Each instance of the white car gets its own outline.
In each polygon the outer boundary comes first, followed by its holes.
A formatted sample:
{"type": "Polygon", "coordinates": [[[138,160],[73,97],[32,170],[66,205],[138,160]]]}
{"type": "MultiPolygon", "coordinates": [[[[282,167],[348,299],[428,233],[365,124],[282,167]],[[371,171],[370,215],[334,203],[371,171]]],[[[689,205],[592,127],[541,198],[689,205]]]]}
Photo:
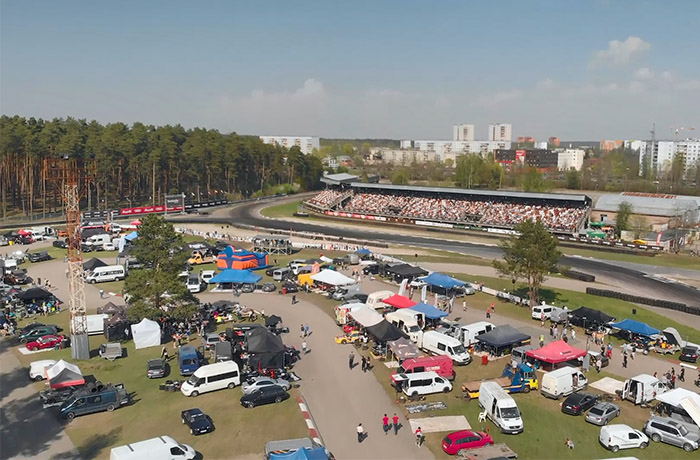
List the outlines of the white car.
{"type": "Polygon", "coordinates": [[[281,379],[274,379],[267,377],[259,377],[254,379],[252,383],[247,382],[242,385],[243,394],[246,395],[250,394],[259,389],[263,387],[275,385],[281,386],[286,392],[290,389],[291,385],[287,380],[281,379]]]}
{"type": "Polygon", "coordinates": [[[214,270],[203,270],[201,273],[201,277],[202,281],[208,284],[209,284],[211,279],[217,274],[214,270]]]}
{"type": "Polygon", "coordinates": [[[36,361],[30,363],[29,377],[31,380],[40,381],[45,379],[46,377],[45,369],[54,365],[57,362],[54,360],[42,360],[36,361]]]}
{"type": "Polygon", "coordinates": [[[619,449],[638,448],[645,449],[649,443],[649,439],[642,431],[634,429],[625,424],[614,424],[601,427],[599,438],[599,442],[606,448],[616,453],[619,449]]]}

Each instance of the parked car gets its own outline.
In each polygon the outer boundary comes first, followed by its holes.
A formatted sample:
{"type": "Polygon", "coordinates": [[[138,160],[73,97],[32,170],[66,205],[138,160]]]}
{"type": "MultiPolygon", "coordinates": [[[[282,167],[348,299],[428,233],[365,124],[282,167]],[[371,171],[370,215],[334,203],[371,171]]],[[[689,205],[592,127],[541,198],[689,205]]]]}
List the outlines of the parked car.
{"type": "Polygon", "coordinates": [[[28,245],[33,243],[34,239],[30,236],[19,236],[15,238],[15,243],[17,244],[28,245]]]}
{"type": "Polygon", "coordinates": [[[65,387],[56,389],[48,389],[40,392],[39,394],[41,403],[44,404],[51,404],[62,403],[69,400],[77,391],[83,390],[86,386],[69,386],[65,387]]]}
{"type": "Polygon", "coordinates": [[[359,293],[355,293],[357,294],[353,294],[353,296],[346,299],[344,303],[366,303],[368,296],[367,294],[359,293]]]}
{"type": "Polygon", "coordinates": [[[37,338],[37,339],[26,344],[26,348],[30,351],[53,348],[59,347],[65,338],[63,335],[47,335],[37,338]]]}
{"type": "Polygon", "coordinates": [[[265,270],[265,274],[268,276],[273,276],[274,271],[279,267],[274,266],[265,270]]]}
{"type": "Polygon", "coordinates": [[[636,448],[644,449],[648,446],[649,440],[645,434],[626,425],[622,424],[614,424],[601,427],[599,438],[600,445],[614,452],[618,452],[619,449],[636,448]]]}
{"type": "Polygon", "coordinates": [[[494,444],[494,442],[490,435],[486,433],[468,430],[463,430],[448,434],[442,441],[442,448],[444,452],[451,455],[456,455],[460,449],[471,449],[480,448],[485,446],[494,444]]]}
{"type": "Polygon", "coordinates": [[[291,396],[279,385],[271,385],[259,389],[251,394],[247,394],[241,397],[240,402],[244,407],[251,408],[261,405],[273,403],[280,403],[291,396]]]}
{"type": "Polygon", "coordinates": [[[693,346],[685,346],[681,351],[679,359],[686,362],[697,363],[699,351],[697,347],[693,346]]]}
{"type": "Polygon", "coordinates": [[[54,240],[52,244],[53,247],[65,249],[68,247],[68,243],[64,240],[54,240]]]}
{"type": "Polygon", "coordinates": [[[19,330],[19,335],[24,334],[29,332],[36,328],[48,326],[46,324],[42,323],[38,323],[34,322],[36,323],[31,323],[23,327],[19,330]]]}
{"type": "Polygon", "coordinates": [[[209,433],[214,431],[214,425],[212,419],[198,408],[192,408],[194,409],[183,410],[181,414],[182,423],[188,426],[192,435],[199,435],[209,433]]]}
{"type": "Polygon", "coordinates": [[[28,256],[29,261],[33,263],[38,262],[44,261],[51,260],[51,256],[49,255],[47,251],[37,251],[39,252],[29,253],[28,256]]]}
{"type": "Polygon", "coordinates": [[[277,386],[281,387],[283,390],[288,391],[292,385],[286,380],[282,379],[275,379],[267,377],[258,377],[250,381],[249,381],[242,385],[242,390],[244,395],[248,395],[264,387],[277,386]]]}
{"type": "Polygon", "coordinates": [[[341,336],[335,336],[335,342],[339,344],[344,344],[357,342],[362,340],[363,334],[356,330],[354,330],[349,333],[345,335],[341,336]]]}
{"type": "Polygon", "coordinates": [[[594,405],[586,415],[586,421],[595,425],[600,425],[598,426],[606,425],[614,418],[620,416],[620,408],[614,404],[606,402],[599,402],[594,405]]]}
{"type": "Polygon", "coordinates": [[[263,292],[275,292],[277,289],[277,287],[275,283],[267,282],[268,283],[264,283],[261,288],[263,292]]]}
{"type": "Polygon", "coordinates": [[[4,282],[11,285],[21,285],[28,284],[31,280],[31,278],[27,276],[26,271],[17,269],[5,274],[4,278],[4,282]]]}
{"type": "Polygon", "coordinates": [[[291,293],[295,293],[299,291],[299,290],[298,286],[294,283],[288,282],[284,282],[281,287],[282,287],[282,292],[291,293]]]}
{"type": "Polygon", "coordinates": [[[254,284],[246,283],[241,286],[241,292],[246,293],[253,293],[255,290],[255,286],[254,284]]]}
{"type": "Polygon", "coordinates": [[[664,442],[678,447],[682,447],[685,451],[690,452],[698,449],[700,441],[700,435],[696,427],[689,427],[683,422],[673,419],[665,417],[652,416],[646,423],[644,427],[644,432],[655,442],[664,442]]]}
{"type": "Polygon", "coordinates": [[[573,393],[565,399],[562,405],[562,412],[571,415],[578,416],[595,405],[600,398],[600,396],[588,393],[573,393]]]}
{"type": "Polygon", "coordinates": [[[20,334],[18,338],[21,343],[25,344],[32,341],[39,339],[41,337],[49,335],[56,335],[58,331],[55,327],[51,326],[42,325],[34,328],[26,332],[20,334]]]}
{"type": "Polygon", "coordinates": [[[166,362],[162,359],[152,359],[147,362],[147,376],[149,379],[156,378],[161,378],[165,376],[166,370],[166,362]]]}

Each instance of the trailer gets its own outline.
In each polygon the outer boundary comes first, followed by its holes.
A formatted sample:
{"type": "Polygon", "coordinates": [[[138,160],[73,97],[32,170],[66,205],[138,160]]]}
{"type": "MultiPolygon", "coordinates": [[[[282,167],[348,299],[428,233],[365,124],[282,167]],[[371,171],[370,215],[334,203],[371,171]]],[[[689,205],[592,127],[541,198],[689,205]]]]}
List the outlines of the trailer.
{"type": "Polygon", "coordinates": [[[509,364],[505,369],[501,377],[494,379],[482,381],[472,381],[463,383],[462,388],[465,398],[470,399],[478,398],[481,385],[486,382],[493,382],[497,383],[508,393],[528,393],[532,390],[538,390],[538,381],[533,368],[525,364],[519,364],[515,371],[509,364]]]}
{"type": "Polygon", "coordinates": [[[475,449],[462,449],[457,452],[457,460],[477,460],[500,459],[517,459],[518,457],[517,453],[511,450],[506,444],[503,443],[499,444],[489,445],[475,449]]]}

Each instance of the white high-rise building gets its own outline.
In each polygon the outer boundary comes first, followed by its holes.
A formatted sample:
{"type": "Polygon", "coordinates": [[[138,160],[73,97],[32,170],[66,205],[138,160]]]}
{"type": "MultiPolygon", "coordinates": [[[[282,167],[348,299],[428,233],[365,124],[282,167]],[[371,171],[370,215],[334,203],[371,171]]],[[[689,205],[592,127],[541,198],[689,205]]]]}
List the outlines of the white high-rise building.
{"type": "Polygon", "coordinates": [[[474,141],[474,124],[457,124],[459,125],[454,125],[453,130],[453,141],[474,141]]]}
{"type": "Polygon", "coordinates": [[[585,153],[584,149],[576,149],[569,148],[558,151],[558,169],[561,170],[567,171],[573,168],[578,171],[582,169],[585,153]]]}
{"type": "Polygon", "coordinates": [[[288,136],[260,136],[260,139],[266,144],[277,144],[288,149],[295,146],[298,146],[303,154],[311,154],[314,148],[320,149],[320,137],[288,136]]]}
{"type": "Polygon", "coordinates": [[[512,138],[512,125],[504,123],[497,123],[493,124],[489,124],[488,133],[488,141],[506,141],[510,142],[512,138]]]}
{"type": "Polygon", "coordinates": [[[684,157],[684,176],[697,167],[700,160],[700,140],[687,139],[679,141],[633,141],[629,142],[629,148],[639,149],[640,176],[643,173],[645,158],[649,157],[649,166],[658,173],[664,173],[670,170],[676,154],[682,154],[684,157]]]}

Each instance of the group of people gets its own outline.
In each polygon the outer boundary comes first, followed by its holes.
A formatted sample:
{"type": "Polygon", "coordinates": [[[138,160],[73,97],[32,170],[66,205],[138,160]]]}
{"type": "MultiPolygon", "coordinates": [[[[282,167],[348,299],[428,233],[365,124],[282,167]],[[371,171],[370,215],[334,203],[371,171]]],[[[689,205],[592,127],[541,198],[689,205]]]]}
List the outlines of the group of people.
{"type": "MultiPolygon", "coordinates": [[[[668,386],[669,389],[675,389],[676,380],[680,380],[681,382],[685,382],[685,368],[681,366],[680,374],[676,375],[675,367],[671,367],[671,369],[661,375],[660,381],[668,386]]],[[[659,373],[655,372],[653,377],[658,378],[658,374],[659,373]]]]}
{"type": "MultiPolygon", "coordinates": [[[[393,429],[395,437],[403,425],[400,423],[399,416],[395,412],[390,419],[386,412],[382,418],[382,430],[386,436],[393,429]]],[[[363,424],[359,423],[356,430],[358,443],[362,443],[368,434],[364,429],[363,424]]],[[[415,433],[416,437],[416,443],[418,446],[422,445],[424,439],[421,428],[419,426],[415,433]]]]}

